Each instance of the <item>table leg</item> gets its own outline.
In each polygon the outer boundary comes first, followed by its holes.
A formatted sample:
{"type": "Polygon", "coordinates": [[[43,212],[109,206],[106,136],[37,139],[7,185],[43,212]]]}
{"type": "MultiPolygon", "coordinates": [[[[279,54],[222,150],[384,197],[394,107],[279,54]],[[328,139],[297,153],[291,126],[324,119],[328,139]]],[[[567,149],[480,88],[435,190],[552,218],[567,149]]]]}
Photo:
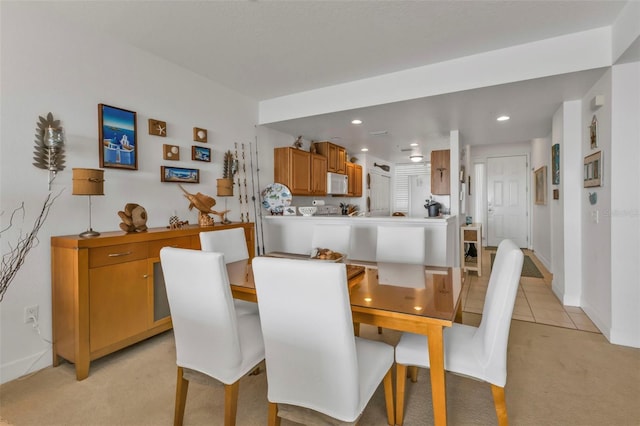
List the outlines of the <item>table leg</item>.
{"type": "Polygon", "coordinates": [[[431,384],[432,390],[432,399],[434,418],[434,425],[447,425],[446,388],[444,365],[443,328],[441,325],[429,325],[427,329],[431,384]]]}

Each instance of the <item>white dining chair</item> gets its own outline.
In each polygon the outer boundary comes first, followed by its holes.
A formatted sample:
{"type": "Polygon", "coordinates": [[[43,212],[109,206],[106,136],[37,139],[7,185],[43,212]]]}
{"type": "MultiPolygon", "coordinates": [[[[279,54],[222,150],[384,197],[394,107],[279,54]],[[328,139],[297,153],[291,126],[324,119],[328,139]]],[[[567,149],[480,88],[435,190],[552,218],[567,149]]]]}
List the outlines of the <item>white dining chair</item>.
{"type": "Polygon", "coordinates": [[[345,264],[262,257],[254,258],[253,270],[260,311],[265,350],[269,408],[269,425],[278,425],[281,417],[303,424],[325,424],[336,424],[335,419],[344,422],[357,422],[380,382],[384,382],[387,421],[391,426],[394,422],[391,371],[393,363],[393,347],[385,343],[354,337],[345,264]]]}
{"type": "MultiPolygon", "coordinates": [[[[208,231],[199,233],[200,242],[202,251],[209,252],[218,252],[224,254],[224,260],[226,264],[249,259],[249,254],[246,242],[244,228],[232,228],[216,231],[208,231]]],[[[258,307],[257,303],[242,300],[234,299],[236,311],[240,314],[254,314],[258,313],[258,307]]]]}
{"type": "MultiPolygon", "coordinates": [[[[503,240],[499,245],[488,285],[480,326],[476,327],[455,323],[449,328],[444,328],[444,368],[448,371],[490,383],[498,422],[501,426],[508,424],[504,390],[507,376],[507,347],[512,314],[523,264],[523,252],[510,240],[503,240]]],[[[397,381],[396,424],[402,425],[403,421],[406,372],[407,366],[429,368],[429,355],[426,336],[410,333],[403,333],[396,347],[397,381]]]]}
{"type": "Polygon", "coordinates": [[[340,253],[347,259],[350,253],[351,235],[352,230],[350,225],[317,224],[313,226],[311,248],[327,248],[340,253]]]}
{"type": "Polygon", "coordinates": [[[212,378],[224,384],[225,394],[225,425],[235,425],[240,379],[255,369],[264,359],[264,348],[259,315],[238,315],[234,306],[229,282],[222,254],[185,249],[166,247],[161,249],[160,255],[173,327],[176,350],[177,378],[174,425],[181,425],[184,416],[189,380],[206,383],[212,378]]]}
{"type": "MultiPolygon", "coordinates": [[[[403,263],[424,265],[425,261],[425,231],[424,227],[397,226],[377,226],[376,249],[376,261],[390,263],[403,263]]],[[[382,334],[382,327],[378,327],[378,334],[382,334]]]]}
{"type": "Polygon", "coordinates": [[[376,251],[376,262],[423,264],[425,263],[425,227],[397,226],[377,226],[376,251]]]}
{"type": "Polygon", "coordinates": [[[231,228],[217,231],[208,231],[199,233],[201,248],[202,251],[211,252],[219,252],[224,253],[225,263],[230,263],[242,260],[249,259],[248,249],[246,243],[244,228],[231,228]]]}

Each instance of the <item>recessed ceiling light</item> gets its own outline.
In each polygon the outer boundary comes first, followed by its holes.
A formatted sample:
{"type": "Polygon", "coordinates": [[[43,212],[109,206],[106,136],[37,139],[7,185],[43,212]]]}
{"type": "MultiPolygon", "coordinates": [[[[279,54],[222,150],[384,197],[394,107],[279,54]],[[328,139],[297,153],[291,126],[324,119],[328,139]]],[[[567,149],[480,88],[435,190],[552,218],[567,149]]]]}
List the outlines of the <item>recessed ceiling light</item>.
{"type": "Polygon", "coordinates": [[[510,119],[510,117],[506,115],[502,115],[497,118],[497,121],[506,121],[510,119]]]}
{"type": "Polygon", "coordinates": [[[419,145],[418,143],[411,143],[410,145],[411,147],[415,147],[419,145]]]}
{"type": "Polygon", "coordinates": [[[358,125],[361,124],[362,124],[362,120],[358,119],[355,119],[350,123],[358,125]]]}
{"type": "Polygon", "coordinates": [[[367,152],[368,150],[368,148],[361,148],[362,153],[363,152],[367,152]]]}

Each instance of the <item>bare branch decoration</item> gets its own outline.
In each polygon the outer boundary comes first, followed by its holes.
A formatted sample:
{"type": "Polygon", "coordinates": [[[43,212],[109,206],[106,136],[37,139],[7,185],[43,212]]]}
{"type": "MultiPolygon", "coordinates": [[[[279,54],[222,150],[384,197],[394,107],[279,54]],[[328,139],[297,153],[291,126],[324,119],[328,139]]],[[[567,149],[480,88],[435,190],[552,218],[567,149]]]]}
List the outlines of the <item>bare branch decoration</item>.
{"type": "MultiPolygon", "coordinates": [[[[52,198],[52,193],[48,194],[44,202],[39,215],[35,221],[32,230],[25,235],[20,231],[17,242],[14,246],[9,242],[9,252],[2,255],[2,259],[0,267],[0,302],[2,301],[7,290],[10,284],[23,264],[29,251],[38,245],[39,241],[37,237],[38,232],[44,223],[55,200],[62,194],[61,190],[56,196],[52,198]]],[[[24,221],[25,213],[24,201],[22,204],[12,212],[8,226],[0,231],[0,237],[5,232],[14,226],[14,219],[19,213],[24,221]]]]}

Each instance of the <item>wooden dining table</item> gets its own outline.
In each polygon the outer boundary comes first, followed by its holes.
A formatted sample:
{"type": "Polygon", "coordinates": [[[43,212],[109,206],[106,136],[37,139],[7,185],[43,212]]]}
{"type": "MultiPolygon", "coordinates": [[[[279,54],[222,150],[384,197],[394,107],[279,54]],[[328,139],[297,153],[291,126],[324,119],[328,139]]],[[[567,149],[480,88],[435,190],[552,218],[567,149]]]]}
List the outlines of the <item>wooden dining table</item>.
{"type": "MultiPolygon", "coordinates": [[[[461,268],[388,263],[362,262],[347,260],[346,265],[353,322],[358,324],[362,323],[390,329],[426,335],[428,342],[434,425],[446,425],[447,421],[445,372],[444,363],[443,329],[460,320],[460,296],[462,284],[461,268]]],[[[257,302],[257,298],[250,264],[247,260],[227,264],[228,274],[234,298],[257,302]]],[[[268,256],[309,259],[309,256],[279,253],[267,254],[268,256]]]]}

